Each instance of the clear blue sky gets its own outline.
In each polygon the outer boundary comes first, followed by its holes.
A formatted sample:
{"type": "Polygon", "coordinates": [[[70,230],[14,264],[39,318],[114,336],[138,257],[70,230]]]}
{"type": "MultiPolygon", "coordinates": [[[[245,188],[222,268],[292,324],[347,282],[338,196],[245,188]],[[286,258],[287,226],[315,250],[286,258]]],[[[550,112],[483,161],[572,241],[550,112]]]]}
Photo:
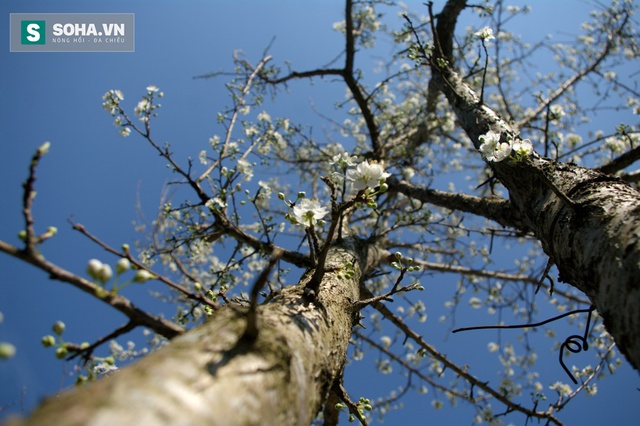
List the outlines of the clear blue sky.
{"type": "MultiPolygon", "coordinates": [[[[57,225],[61,233],[43,246],[47,258],[70,270],[83,274],[88,258],[107,258],[103,252],[71,229],[66,220],[70,217],[115,246],[136,240],[132,225],[138,196],[145,212],[152,217],[157,207],[163,185],[170,179],[163,162],[134,136],[124,139],[118,136],[110,118],[101,108],[101,95],[115,87],[125,93],[125,104],[132,109],[147,85],[154,84],[166,93],[154,132],[173,144],[176,158],[196,157],[213,135],[221,131],[216,126],[216,112],[229,103],[223,80],[195,80],[191,77],[215,70],[230,69],[232,51],[242,48],[248,59],[255,62],[273,37],[277,37],[270,52],[279,64],[290,59],[298,71],[326,64],[342,50],[342,38],[332,30],[332,24],[343,17],[342,1],[246,1],[27,1],[7,0],[0,2],[0,71],[0,92],[6,101],[0,103],[0,196],[0,239],[17,244],[17,233],[24,227],[21,211],[21,184],[26,176],[30,156],[46,140],[53,146],[38,170],[37,195],[34,211],[38,230],[57,225]],[[9,12],[135,12],[136,48],[134,53],[10,53],[8,39],[9,12]]],[[[68,384],[63,363],[54,359],[53,351],[42,348],[40,341],[57,319],[67,322],[66,338],[78,342],[102,336],[126,322],[123,316],[63,283],[50,281],[45,274],[4,255],[0,255],[0,310],[5,316],[0,328],[0,341],[11,341],[19,350],[12,360],[0,363],[0,405],[6,405],[4,413],[32,409],[39,399],[68,384]]],[[[569,424],[633,424],[640,414],[638,374],[626,366],[615,376],[601,381],[596,398],[581,397],[569,405],[565,418],[569,424]]],[[[296,121],[311,123],[321,132],[323,123],[310,104],[331,116],[333,102],[344,97],[343,85],[318,83],[312,88],[297,83],[269,109],[277,115],[295,114],[296,121]]],[[[589,10],[584,1],[534,1],[531,19],[522,21],[519,30],[534,40],[549,32],[558,34],[558,27],[575,33],[589,10]]],[[[467,406],[433,412],[430,396],[411,395],[404,400],[406,409],[390,413],[386,424],[470,424],[473,414],[467,406]]],[[[437,321],[443,302],[428,303],[430,319],[420,332],[449,355],[467,353],[470,358],[456,357],[460,363],[474,363],[475,373],[480,376],[483,363],[474,360],[473,352],[486,353],[487,335],[467,335],[464,339],[447,337],[446,330],[426,328],[437,321]]],[[[356,395],[378,396],[405,382],[402,378],[376,375],[369,364],[351,372],[345,385],[356,395]],[[379,393],[372,392],[373,386],[383,386],[379,393]]],[[[566,379],[557,365],[555,352],[539,348],[539,363],[545,366],[543,383],[566,379]]],[[[126,294],[143,307],[163,309],[138,287],[126,294]]],[[[419,1],[406,1],[415,11],[423,7],[419,1]]],[[[459,312],[459,324],[465,321],[464,306],[459,312]]],[[[439,0],[434,7],[438,10],[445,1],[439,0]]],[[[580,356],[590,364],[596,360],[580,356]]],[[[384,47],[375,54],[385,55],[384,47]]]]}

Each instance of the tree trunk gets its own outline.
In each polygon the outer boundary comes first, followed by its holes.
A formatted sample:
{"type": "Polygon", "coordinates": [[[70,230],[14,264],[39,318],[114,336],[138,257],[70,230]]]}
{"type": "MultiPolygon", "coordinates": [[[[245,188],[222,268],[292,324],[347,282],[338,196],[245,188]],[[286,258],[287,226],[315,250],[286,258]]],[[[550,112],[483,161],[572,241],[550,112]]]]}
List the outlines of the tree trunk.
{"type": "MultiPolygon", "coordinates": [[[[547,159],[534,153],[524,161],[489,162],[498,180],[508,189],[513,208],[540,241],[545,252],[556,265],[560,273],[559,279],[576,287],[586,294],[604,319],[607,330],[614,338],[619,349],[636,369],[640,369],[640,266],[640,193],[617,178],[586,168],[547,159]]],[[[434,79],[445,94],[459,121],[476,148],[480,147],[479,137],[490,130],[517,139],[517,133],[491,109],[484,105],[471,88],[451,69],[440,70],[433,66],[434,79]]]]}
{"type": "Polygon", "coordinates": [[[258,334],[254,341],[243,338],[247,322],[247,308],[228,305],[218,311],[205,323],[172,340],[167,346],[147,356],[138,362],[82,389],[76,389],[48,400],[24,422],[31,425],[65,424],[70,425],[164,424],[169,425],[204,424],[215,425],[309,425],[321,409],[336,379],[340,378],[345,363],[352,325],[352,303],[359,299],[359,283],[361,275],[376,259],[368,259],[356,240],[350,239],[330,250],[317,299],[311,303],[304,295],[304,286],[313,271],[307,272],[298,285],[285,288],[258,307],[258,334]],[[341,273],[347,269],[354,274],[341,273]]]}

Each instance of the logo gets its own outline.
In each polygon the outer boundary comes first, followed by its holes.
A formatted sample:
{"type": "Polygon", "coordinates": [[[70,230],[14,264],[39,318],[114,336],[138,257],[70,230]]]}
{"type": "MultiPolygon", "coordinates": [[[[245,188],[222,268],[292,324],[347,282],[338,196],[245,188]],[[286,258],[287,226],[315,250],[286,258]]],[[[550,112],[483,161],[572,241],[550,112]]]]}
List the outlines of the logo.
{"type": "Polygon", "coordinates": [[[135,16],[131,13],[10,13],[10,52],[135,52],[135,16]]]}
{"type": "Polygon", "coordinates": [[[22,20],[21,23],[21,45],[42,45],[46,43],[46,22],[43,20],[22,20]]]}

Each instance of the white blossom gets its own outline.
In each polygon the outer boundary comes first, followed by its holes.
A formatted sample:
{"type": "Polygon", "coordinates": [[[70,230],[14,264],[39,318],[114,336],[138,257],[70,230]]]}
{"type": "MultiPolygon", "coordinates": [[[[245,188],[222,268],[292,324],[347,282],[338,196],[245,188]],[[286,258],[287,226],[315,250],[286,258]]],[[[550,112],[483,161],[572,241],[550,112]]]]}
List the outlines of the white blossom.
{"type": "Polygon", "coordinates": [[[119,90],[110,90],[104,94],[102,98],[105,102],[102,103],[103,108],[111,114],[114,115],[119,105],[119,102],[124,99],[122,92],[119,90]]]}
{"type": "Polygon", "coordinates": [[[357,156],[351,156],[346,152],[342,152],[344,153],[338,154],[333,156],[331,161],[328,163],[331,165],[335,165],[341,168],[341,169],[345,170],[349,167],[356,166],[357,156]]]}
{"type": "Polygon", "coordinates": [[[402,170],[402,177],[403,179],[408,181],[409,180],[414,176],[416,172],[415,169],[414,169],[410,167],[404,167],[402,170]]]}
{"type": "Polygon", "coordinates": [[[473,34],[473,35],[479,39],[487,41],[494,39],[493,31],[490,27],[486,26],[473,34]]]}
{"type": "Polygon", "coordinates": [[[560,395],[567,396],[571,394],[572,390],[570,386],[561,382],[557,381],[552,385],[548,387],[553,390],[554,390],[560,394],[560,395]]]}
{"type": "Polygon", "coordinates": [[[480,143],[481,141],[480,151],[486,160],[494,162],[500,162],[509,156],[512,149],[511,144],[504,142],[500,143],[500,133],[497,133],[490,130],[485,134],[479,137],[480,143]]]}
{"type": "Polygon", "coordinates": [[[224,209],[228,206],[227,205],[226,201],[219,197],[216,197],[209,199],[205,204],[206,207],[212,209],[224,209]]]}
{"type": "Polygon", "coordinates": [[[390,174],[391,173],[386,173],[381,165],[377,163],[369,163],[367,160],[357,165],[356,170],[347,170],[347,179],[352,181],[352,185],[355,190],[361,190],[369,187],[374,188],[383,183],[390,174]]]}
{"type": "Polygon", "coordinates": [[[237,165],[236,170],[240,173],[244,174],[244,180],[249,181],[250,181],[253,176],[253,165],[248,161],[242,158],[238,161],[237,165]]]}
{"type": "Polygon", "coordinates": [[[528,139],[521,139],[513,143],[512,148],[518,155],[524,158],[530,156],[533,151],[533,147],[531,141],[528,139]]]}
{"type": "Polygon", "coordinates": [[[306,227],[309,227],[318,223],[318,221],[325,217],[328,213],[328,211],[325,207],[321,206],[318,200],[304,198],[299,201],[293,209],[293,218],[300,224],[306,227]]]}
{"type": "Polygon", "coordinates": [[[262,112],[258,114],[257,118],[260,122],[261,121],[271,122],[271,118],[269,114],[267,112],[263,111],[262,112]]]}
{"type": "Polygon", "coordinates": [[[206,150],[202,150],[199,154],[199,159],[201,164],[205,165],[209,164],[208,163],[207,153],[206,150]]]}
{"type": "Polygon", "coordinates": [[[476,309],[481,307],[482,303],[481,299],[480,299],[476,297],[472,297],[469,301],[469,303],[472,308],[476,308],[476,309]]]}
{"type": "Polygon", "coordinates": [[[135,109],[134,108],[134,112],[136,115],[140,115],[147,112],[150,108],[150,103],[148,99],[141,99],[143,100],[139,101],[135,109]]]}
{"type": "Polygon", "coordinates": [[[550,119],[551,121],[556,122],[563,118],[565,115],[565,113],[561,105],[552,105],[549,110],[550,114],[550,119]]]}

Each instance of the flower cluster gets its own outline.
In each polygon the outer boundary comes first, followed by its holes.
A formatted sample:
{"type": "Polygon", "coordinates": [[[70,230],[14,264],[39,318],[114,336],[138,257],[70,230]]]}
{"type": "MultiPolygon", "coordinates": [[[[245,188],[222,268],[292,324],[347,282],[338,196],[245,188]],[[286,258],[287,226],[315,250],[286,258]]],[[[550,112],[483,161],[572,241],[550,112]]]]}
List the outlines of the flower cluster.
{"type": "Polygon", "coordinates": [[[157,87],[152,85],[147,87],[147,92],[145,96],[138,103],[134,110],[135,115],[139,116],[139,120],[143,122],[148,122],[151,115],[154,110],[161,107],[161,105],[153,103],[153,97],[161,98],[164,94],[157,87]]]}
{"type": "MultiPolygon", "coordinates": [[[[347,180],[351,182],[351,186],[355,191],[367,190],[366,197],[372,197],[377,193],[372,189],[380,187],[379,192],[383,192],[386,188],[385,180],[391,174],[384,171],[383,166],[377,163],[370,163],[367,161],[357,164],[357,157],[344,152],[332,157],[330,164],[339,168],[347,180]]],[[[327,208],[321,205],[317,199],[307,199],[304,191],[299,192],[295,202],[286,200],[284,192],[277,195],[292,211],[285,216],[293,225],[301,225],[307,228],[311,228],[316,225],[322,226],[325,223],[323,219],[329,212],[327,208]]],[[[331,179],[335,182],[337,179],[331,179]]]]}
{"type": "Polygon", "coordinates": [[[480,136],[479,139],[481,143],[480,151],[486,160],[494,162],[499,162],[508,157],[511,153],[512,148],[510,143],[504,142],[500,142],[500,133],[497,133],[490,130],[485,134],[480,136]]]}
{"type": "Polygon", "coordinates": [[[100,261],[96,259],[91,259],[88,263],[87,271],[88,275],[99,282],[103,284],[110,280],[113,275],[111,266],[107,264],[104,264],[100,261]]]}
{"type": "Polygon", "coordinates": [[[485,26],[485,27],[474,33],[474,36],[481,40],[486,41],[488,41],[496,38],[494,36],[493,34],[493,30],[489,27],[485,26]]]}
{"type": "Polygon", "coordinates": [[[104,109],[112,115],[115,115],[119,110],[119,104],[124,98],[122,92],[119,90],[110,90],[104,94],[102,98],[104,102],[102,104],[103,109],[104,109]]]}
{"type": "MultiPolygon", "coordinates": [[[[120,135],[124,137],[129,136],[132,130],[135,127],[125,113],[120,104],[124,97],[122,91],[111,89],[102,96],[103,101],[102,106],[111,116],[115,117],[114,124],[119,130],[120,135]]],[[[147,123],[152,115],[156,117],[157,113],[152,112],[162,105],[153,103],[153,99],[165,96],[156,86],[151,85],[146,88],[147,92],[138,103],[134,110],[135,115],[138,116],[140,121],[147,123]]]]}
{"type": "Polygon", "coordinates": [[[490,130],[478,138],[481,144],[479,149],[484,158],[488,161],[494,162],[498,162],[502,161],[512,155],[516,161],[521,161],[530,156],[533,151],[532,145],[530,139],[518,139],[514,141],[511,137],[507,136],[506,141],[501,142],[501,134],[490,130]]]}
{"type": "MultiPolygon", "coordinates": [[[[157,278],[153,273],[143,269],[138,269],[131,280],[121,284],[117,283],[120,275],[133,268],[128,258],[120,258],[116,264],[115,268],[116,272],[116,277],[112,285],[111,292],[114,294],[126,286],[132,283],[142,283],[157,278]]],[[[103,297],[107,295],[106,291],[103,287],[113,276],[113,271],[110,265],[103,263],[97,259],[91,259],[88,263],[87,270],[87,274],[97,283],[101,286],[97,293],[98,297],[103,297]]]]}
{"type": "Polygon", "coordinates": [[[332,157],[332,160],[328,163],[331,165],[335,165],[344,171],[349,167],[356,166],[357,156],[351,156],[346,152],[341,153],[343,154],[338,154],[332,157]]]}

